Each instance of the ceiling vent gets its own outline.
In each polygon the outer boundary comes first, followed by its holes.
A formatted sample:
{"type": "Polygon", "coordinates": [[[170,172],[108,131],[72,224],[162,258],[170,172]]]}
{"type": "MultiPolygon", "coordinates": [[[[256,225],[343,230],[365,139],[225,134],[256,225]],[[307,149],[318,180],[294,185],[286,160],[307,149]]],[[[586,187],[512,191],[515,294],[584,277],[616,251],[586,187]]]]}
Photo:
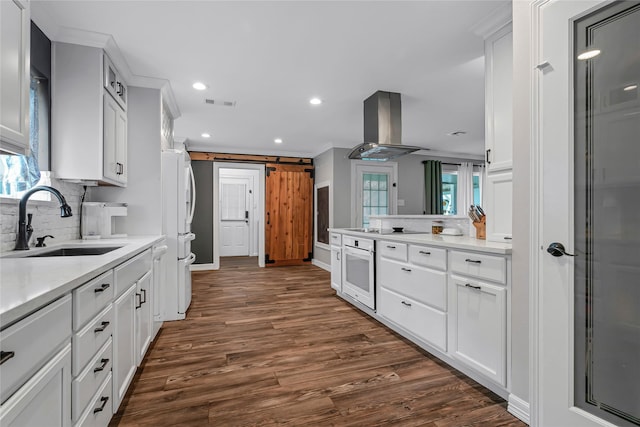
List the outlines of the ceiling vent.
{"type": "Polygon", "coordinates": [[[205,103],[208,104],[225,107],[235,107],[236,103],[235,101],[227,101],[216,99],[218,100],[210,99],[205,99],[205,103]]]}

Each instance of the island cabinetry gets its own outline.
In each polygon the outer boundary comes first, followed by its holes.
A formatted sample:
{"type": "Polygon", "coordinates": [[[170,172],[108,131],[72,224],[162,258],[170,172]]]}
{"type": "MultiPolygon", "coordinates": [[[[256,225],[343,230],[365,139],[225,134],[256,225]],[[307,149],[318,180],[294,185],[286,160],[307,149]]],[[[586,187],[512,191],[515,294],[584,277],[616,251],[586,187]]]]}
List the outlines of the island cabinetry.
{"type": "Polygon", "coordinates": [[[446,251],[431,247],[384,241],[379,241],[379,254],[377,267],[378,305],[379,314],[392,322],[405,329],[412,334],[446,353],[447,347],[447,290],[446,251]]]}
{"type": "Polygon", "coordinates": [[[331,287],[340,293],[342,290],[342,235],[338,233],[330,233],[331,251],[331,287]]]}
{"type": "Polygon", "coordinates": [[[126,86],[102,49],[98,48],[58,42],[54,42],[52,52],[53,83],[52,88],[52,121],[55,125],[52,130],[52,168],[58,178],[76,181],[89,181],[107,185],[127,186],[127,137],[126,86]]]}
{"type": "Polygon", "coordinates": [[[0,332],[1,361],[0,366],[0,398],[2,403],[0,407],[0,425],[7,426],[42,425],[51,426],[71,426],[71,345],[70,340],[72,311],[71,296],[67,295],[0,332]]]}
{"type": "Polygon", "coordinates": [[[502,386],[507,387],[507,296],[508,296],[506,259],[502,257],[456,251],[452,251],[450,261],[451,272],[449,280],[450,306],[450,353],[453,357],[502,386]]]}

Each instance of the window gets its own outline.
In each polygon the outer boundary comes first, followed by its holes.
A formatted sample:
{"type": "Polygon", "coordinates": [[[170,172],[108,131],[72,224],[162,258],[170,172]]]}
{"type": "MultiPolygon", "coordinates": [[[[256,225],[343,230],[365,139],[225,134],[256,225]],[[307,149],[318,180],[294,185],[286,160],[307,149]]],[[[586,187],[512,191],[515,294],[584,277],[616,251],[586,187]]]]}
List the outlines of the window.
{"type": "Polygon", "coordinates": [[[388,163],[384,165],[373,165],[369,162],[353,162],[352,171],[352,194],[357,195],[354,199],[355,204],[352,216],[352,223],[359,227],[369,228],[371,215],[388,215],[396,213],[397,197],[395,189],[395,184],[397,181],[397,163],[388,163]]]}
{"type": "MultiPolygon", "coordinates": [[[[458,212],[457,206],[458,186],[458,172],[450,171],[448,172],[443,172],[442,177],[442,191],[443,213],[446,215],[466,215],[466,212],[458,212]]],[[[481,205],[480,172],[473,172],[473,205],[481,205]]]]}
{"type": "MultiPolygon", "coordinates": [[[[0,196],[15,198],[19,198],[22,193],[40,184],[49,184],[49,173],[40,173],[49,169],[50,123],[50,91],[49,80],[51,65],[50,57],[51,47],[49,39],[32,22],[31,35],[31,76],[29,100],[30,104],[30,156],[6,155],[0,155],[0,196]]],[[[49,196],[47,192],[39,197],[48,200],[49,196]]],[[[38,199],[37,194],[33,199],[38,199]]]]}

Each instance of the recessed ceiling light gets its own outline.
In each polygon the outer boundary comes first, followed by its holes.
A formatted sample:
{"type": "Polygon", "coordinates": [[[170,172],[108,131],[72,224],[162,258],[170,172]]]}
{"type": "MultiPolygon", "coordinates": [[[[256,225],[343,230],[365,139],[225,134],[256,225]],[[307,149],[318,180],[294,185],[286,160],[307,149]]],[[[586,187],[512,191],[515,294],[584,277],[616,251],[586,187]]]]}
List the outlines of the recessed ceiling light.
{"type": "Polygon", "coordinates": [[[593,49],[582,53],[577,56],[578,61],[579,60],[585,60],[593,58],[597,56],[601,53],[601,51],[597,49],[593,49]]]}
{"type": "Polygon", "coordinates": [[[207,87],[204,83],[200,82],[195,82],[192,86],[194,89],[199,90],[201,91],[206,89],[207,87]]]}
{"type": "Polygon", "coordinates": [[[318,105],[322,104],[322,100],[319,98],[315,97],[309,100],[310,104],[314,105],[318,105]]]}
{"type": "Polygon", "coordinates": [[[275,140],[274,138],[274,142],[277,144],[280,144],[284,141],[280,138],[276,138],[275,140]]]}
{"type": "Polygon", "coordinates": [[[208,133],[203,133],[200,135],[204,138],[210,138],[211,135],[208,133]]]}
{"type": "Polygon", "coordinates": [[[635,85],[630,85],[624,88],[623,90],[626,91],[631,91],[637,89],[638,85],[634,84],[635,85]]]}

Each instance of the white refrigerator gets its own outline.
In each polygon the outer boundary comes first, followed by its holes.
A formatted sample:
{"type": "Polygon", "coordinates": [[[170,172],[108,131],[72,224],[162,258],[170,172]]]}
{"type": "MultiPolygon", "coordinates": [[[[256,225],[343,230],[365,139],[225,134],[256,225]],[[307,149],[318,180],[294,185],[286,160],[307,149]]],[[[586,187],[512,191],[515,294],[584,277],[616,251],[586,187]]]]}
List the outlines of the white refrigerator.
{"type": "Polygon", "coordinates": [[[195,255],[191,251],[191,241],[195,239],[195,234],[191,233],[191,225],[195,208],[195,181],[188,152],[184,150],[169,149],[162,152],[163,233],[167,236],[167,273],[163,295],[165,320],[179,320],[185,318],[185,314],[191,302],[192,291],[190,266],[195,260],[195,255]]]}

